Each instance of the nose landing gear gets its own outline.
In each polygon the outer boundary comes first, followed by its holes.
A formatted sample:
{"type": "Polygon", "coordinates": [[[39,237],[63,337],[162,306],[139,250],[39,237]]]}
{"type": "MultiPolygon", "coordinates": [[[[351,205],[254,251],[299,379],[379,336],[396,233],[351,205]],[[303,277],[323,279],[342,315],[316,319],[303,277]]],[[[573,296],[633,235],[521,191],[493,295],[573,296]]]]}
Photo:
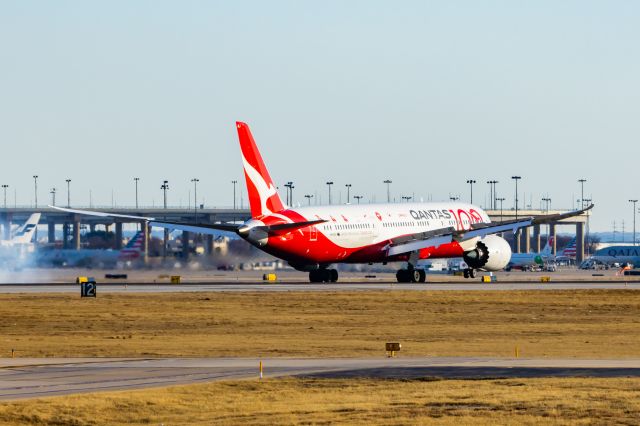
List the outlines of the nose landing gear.
{"type": "Polygon", "coordinates": [[[476,270],[472,268],[466,268],[468,269],[464,269],[463,274],[465,279],[466,278],[475,278],[476,276],[476,270]]]}

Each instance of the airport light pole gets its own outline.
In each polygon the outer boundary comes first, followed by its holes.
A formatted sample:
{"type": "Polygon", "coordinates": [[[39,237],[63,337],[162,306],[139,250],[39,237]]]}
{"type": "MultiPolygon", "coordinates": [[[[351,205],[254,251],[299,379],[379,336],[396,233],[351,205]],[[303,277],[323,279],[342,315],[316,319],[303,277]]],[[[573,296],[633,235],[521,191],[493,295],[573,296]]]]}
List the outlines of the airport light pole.
{"type": "Polygon", "coordinates": [[[490,180],[486,183],[490,185],[490,188],[491,200],[490,205],[492,210],[496,210],[496,199],[495,201],[496,196],[495,185],[499,182],[496,180],[490,180]]]}
{"type": "Polygon", "coordinates": [[[364,197],[361,195],[354,195],[354,197],[357,201],[357,204],[360,204],[360,200],[364,197]]]}
{"type": "Polygon", "coordinates": [[[233,185],[233,208],[235,211],[236,207],[236,188],[237,180],[232,180],[231,182],[233,185]]]}
{"type": "MultiPolygon", "coordinates": [[[[590,254],[590,240],[589,233],[590,229],[589,222],[590,216],[588,212],[585,214],[587,215],[586,228],[586,240],[587,242],[586,247],[587,253],[586,253],[589,258],[590,254]]],[[[592,199],[588,198],[590,199],[583,199],[584,202],[588,203],[587,205],[591,204],[592,199]]]]}
{"type": "Polygon", "coordinates": [[[67,187],[67,200],[68,198],[67,207],[69,208],[71,207],[70,202],[70,185],[71,179],[66,179],[67,187]]]}
{"type": "Polygon", "coordinates": [[[167,191],[169,188],[168,181],[164,179],[163,183],[160,188],[161,189],[163,190],[163,205],[164,209],[167,209],[167,191]]]}
{"type": "Polygon", "coordinates": [[[287,189],[286,196],[286,203],[287,205],[291,205],[293,203],[292,196],[292,189],[294,188],[293,183],[291,180],[284,185],[287,189]]]}
{"type": "Polygon", "coordinates": [[[465,182],[469,184],[470,184],[470,203],[473,204],[473,184],[476,183],[476,180],[470,179],[465,182]]]}
{"type": "Polygon", "coordinates": [[[503,201],[505,201],[505,198],[501,197],[503,198],[496,198],[496,201],[500,201],[500,221],[502,224],[503,220],[503,201]]]}
{"type": "Polygon", "coordinates": [[[304,197],[307,198],[309,207],[311,203],[311,198],[313,198],[313,195],[312,194],[308,194],[304,195],[304,197]]]}
{"type": "MultiPolygon", "coordinates": [[[[550,204],[552,200],[548,197],[542,197],[544,198],[540,199],[546,203],[546,213],[549,214],[550,204]]],[[[547,241],[549,241],[549,237],[551,233],[551,224],[549,224],[549,227],[547,237],[547,241]]]]}
{"type": "Polygon", "coordinates": [[[629,202],[634,204],[633,205],[633,245],[635,246],[637,245],[636,240],[636,211],[637,213],[636,205],[638,201],[637,199],[630,199],[629,202]]]}
{"type": "Polygon", "coordinates": [[[584,178],[582,178],[577,181],[581,184],[581,202],[580,204],[582,210],[584,207],[584,183],[588,180],[584,178]]]}
{"type": "Polygon", "coordinates": [[[195,221],[197,224],[197,184],[199,181],[199,179],[197,178],[192,178],[191,181],[192,182],[194,183],[194,215],[195,221]]]}
{"type": "Polygon", "coordinates": [[[7,207],[7,203],[6,194],[7,188],[10,186],[7,184],[3,184],[0,186],[2,186],[4,194],[4,209],[8,208],[7,207]]]}
{"type": "Polygon", "coordinates": [[[136,211],[138,208],[138,183],[140,179],[139,177],[134,177],[135,187],[135,203],[136,211]]]}
{"type": "Polygon", "coordinates": [[[383,181],[387,186],[387,202],[390,203],[390,185],[392,182],[392,180],[388,179],[383,181]]]}
{"type": "Polygon", "coordinates": [[[335,184],[334,183],[333,181],[327,181],[326,183],[328,187],[329,203],[330,206],[332,201],[331,198],[331,185],[335,184]]]}
{"type": "Polygon", "coordinates": [[[35,201],[34,206],[37,210],[38,205],[37,192],[37,183],[38,175],[33,175],[34,183],[34,191],[35,201]]]}
{"type": "Polygon", "coordinates": [[[347,204],[350,204],[350,189],[352,185],[353,184],[345,184],[345,186],[347,189],[347,204]]]}
{"type": "Polygon", "coordinates": [[[56,200],[55,196],[56,192],[56,188],[55,187],[51,189],[50,193],[52,196],[52,206],[55,206],[56,204],[56,200]]]}
{"type": "MultiPolygon", "coordinates": [[[[163,190],[163,204],[165,211],[167,208],[167,190],[169,189],[168,180],[164,180],[163,183],[160,188],[163,190]]],[[[166,259],[167,253],[167,249],[169,233],[167,228],[164,228],[163,237],[164,235],[163,242],[163,257],[165,257],[166,259]]],[[[165,213],[164,219],[166,220],[166,215],[165,213]]]]}
{"type": "Polygon", "coordinates": [[[521,178],[521,176],[512,176],[512,178],[515,182],[515,215],[516,221],[518,218],[518,182],[521,178]]]}

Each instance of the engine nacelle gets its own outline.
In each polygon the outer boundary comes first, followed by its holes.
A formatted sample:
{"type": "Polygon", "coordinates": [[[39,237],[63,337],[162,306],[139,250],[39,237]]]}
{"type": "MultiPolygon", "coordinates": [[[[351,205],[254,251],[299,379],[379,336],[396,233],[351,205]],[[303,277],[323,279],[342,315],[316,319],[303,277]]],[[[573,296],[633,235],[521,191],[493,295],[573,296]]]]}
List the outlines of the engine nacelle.
{"type": "Polygon", "coordinates": [[[506,240],[496,235],[490,235],[477,242],[475,249],[465,252],[463,258],[465,262],[470,268],[488,271],[498,271],[506,267],[510,260],[512,252],[510,246],[506,240]]]}

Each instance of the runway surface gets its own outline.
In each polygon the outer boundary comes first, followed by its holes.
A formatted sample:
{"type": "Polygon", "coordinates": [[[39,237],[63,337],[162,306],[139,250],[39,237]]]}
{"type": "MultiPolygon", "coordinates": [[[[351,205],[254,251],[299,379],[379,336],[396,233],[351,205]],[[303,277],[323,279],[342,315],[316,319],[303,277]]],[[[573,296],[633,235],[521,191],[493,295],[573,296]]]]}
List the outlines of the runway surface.
{"type": "MultiPolygon", "coordinates": [[[[383,283],[358,283],[354,282],[327,284],[293,283],[247,283],[222,282],[216,283],[156,284],[118,284],[114,283],[102,284],[98,283],[97,288],[98,295],[106,293],[127,293],[190,292],[280,292],[303,291],[370,291],[375,290],[396,291],[401,290],[420,291],[433,290],[444,291],[537,290],[620,289],[640,290],[640,283],[580,282],[546,283],[491,283],[487,284],[478,282],[468,283],[436,283],[413,284],[383,283]]],[[[0,284],[0,293],[8,294],[23,293],[80,293],[79,285],[63,284],[0,284]]]]}
{"type": "MultiPolygon", "coordinates": [[[[0,359],[0,400],[10,400],[78,393],[146,388],[213,381],[217,380],[258,379],[260,358],[169,358],[165,359],[87,358],[0,359]]],[[[262,359],[264,367],[264,378],[287,376],[322,377],[371,377],[400,379],[433,377],[474,379],[483,378],[576,377],[640,377],[640,359],[607,360],[555,359],[521,359],[456,357],[401,358],[334,358],[312,359],[276,358],[262,359]]]]}

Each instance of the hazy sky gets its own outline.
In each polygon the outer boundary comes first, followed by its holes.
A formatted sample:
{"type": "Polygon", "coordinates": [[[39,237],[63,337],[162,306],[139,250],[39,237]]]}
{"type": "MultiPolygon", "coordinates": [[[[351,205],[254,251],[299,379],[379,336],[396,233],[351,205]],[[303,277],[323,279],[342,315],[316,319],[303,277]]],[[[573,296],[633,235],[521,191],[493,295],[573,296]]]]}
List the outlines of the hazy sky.
{"type": "Polygon", "coordinates": [[[580,196],[579,178],[586,177],[585,195],[596,203],[591,229],[610,230],[612,222],[624,219],[631,230],[632,210],[628,198],[640,198],[638,179],[640,119],[640,3],[632,1],[556,1],[380,2],[366,1],[280,2],[146,1],[73,2],[0,1],[0,182],[9,185],[9,203],[33,203],[33,174],[39,174],[39,203],[50,202],[49,189],[58,187],[58,204],[66,202],[65,178],[71,178],[72,205],[88,205],[90,189],[94,205],[111,205],[112,190],[117,205],[134,205],[134,176],[140,176],[140,204],[162,204],[161,180],[170,180],[169,203],[186,205],[192,191],[191,178],[199,178],[198,198],[208,206],[232,204],[232,179],[243,180],[234,121],[248,121],[277,185],[294,180],[296,201],[305,203],[304,194],[315,194],[327,202],[326,180],[334,181],[334,202],[346,183],[352,183],[352,193],[380,201],[387,199],[383,179],[392,179],[392,196],[444,200],[456,193],[469,200],[468,178],[476,179],[475,201],[483,205],[488,195],[487,179],[498,179],[498,194],[507,198],[505,209],[513,206],[514,186],[510,176],[521,175],[521,193],[538,208],[542,196],[552,197],[552,207],[567,208],[580,196]]]}

